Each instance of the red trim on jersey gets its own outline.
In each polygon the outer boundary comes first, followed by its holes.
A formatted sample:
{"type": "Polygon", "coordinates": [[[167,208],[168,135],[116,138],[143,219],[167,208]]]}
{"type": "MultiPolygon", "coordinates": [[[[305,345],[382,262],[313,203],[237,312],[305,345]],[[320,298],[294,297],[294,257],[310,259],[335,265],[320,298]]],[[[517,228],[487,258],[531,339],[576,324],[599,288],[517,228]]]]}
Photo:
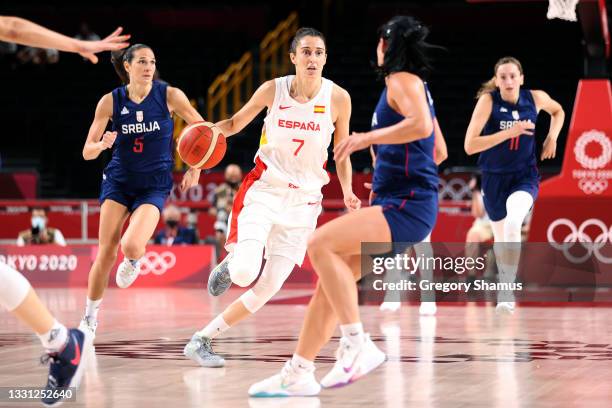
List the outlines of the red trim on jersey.
{"type": "Polygon", "coordinates": [[[326,172],[327,176],[331,179],[331,174],[328,170],[327,172],[327,165],[328,161],[326,160],[323,165],[323,168],[326,172]]]}
{"type": "Polygon", "coordinates": [[[267,169],[267,165],[257,156],[254,161],[256,165],[248,174],[241,185],[235,197],[232,209],[232,215],[230,231],[225,245],[237,243],[238,225],[237,219],[244,205],[244,199],[247,192],[254,183],[261,178],[263,172],[267,169]]]}
{"type": "Polygon", "coordinates": [[[519,150],[519,147],[520,137],[519,135],[516,139],[515,150],[519,150]]]}

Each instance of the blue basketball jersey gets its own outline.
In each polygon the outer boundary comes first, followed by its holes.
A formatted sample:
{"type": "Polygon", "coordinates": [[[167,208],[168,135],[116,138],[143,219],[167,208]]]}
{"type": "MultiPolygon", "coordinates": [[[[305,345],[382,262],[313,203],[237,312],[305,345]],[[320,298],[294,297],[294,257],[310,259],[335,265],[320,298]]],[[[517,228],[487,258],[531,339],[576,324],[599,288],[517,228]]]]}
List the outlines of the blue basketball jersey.
{"type": "MultiPolygon", "coordinates": [[[[536,166],[535,135],[522,135],[508,140],[480,153],[478,163],[482,171],[493,173],[512,173],[530,166],[536,166]]],[[[535,124],[537,119],[537,109],[531,91],[527,89],[521,89],[517,103],[513,104],[503,100],[498,89],[490,93],[493,102],[491,114],[480,137],[484,137],[512,127],[519,121],[530,121],[535,124]]]]}
{"type": "MultiPolygon", "coordinates": [[[[427,138],[403,144],[386,144],[374,145],[376,160],[373,178],[373,190],[378,196],[395,197],[409,197],[414,189],[423,189],[437,192],[439,182],[437,168],[433,158],[434,146],[434,130],[427,138]]],[[[390,107],[387,101],[387,87],[384,88],[377,105],[372,120],[372,130],[392,126],[405,118],[390,107]]],[[[435,119],[435,111],[432,97],[426,83],[424,84],[432,120],[435,119]]]]}
{"type": "Polygon", "coordinates": [[[167,84],[154,81],[150,92],[141,103],[136,103],[129,99],[125,85],[113,90],[113,109],[112,128],[118,133],[113,147],[112,159],[104,171],[104,175],[119,183],[123,183],[137,187],[156,187],[150,185],[162,173],[170,173],[173,165],[173,121],[168,110],[166,96],[167,84]]]}

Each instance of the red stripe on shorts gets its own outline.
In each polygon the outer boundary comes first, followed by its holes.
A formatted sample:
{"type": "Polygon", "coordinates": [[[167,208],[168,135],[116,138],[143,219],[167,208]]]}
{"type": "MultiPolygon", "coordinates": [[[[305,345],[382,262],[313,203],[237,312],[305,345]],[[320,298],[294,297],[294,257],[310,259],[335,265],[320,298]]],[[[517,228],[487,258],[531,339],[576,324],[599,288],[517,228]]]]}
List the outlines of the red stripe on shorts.
{"type": "Polygon", "coordinates": [[[238,226],[237,219],[244,205],[244,199],[247,192],[254,183],[261,178],[263,172],[267,169],[267,165],[257,156],[255,160],[256,166],[248,174],[241,185],[234,199],[232,210],[232,214],[230,231],[225,245],[232,244],[237,242],[238,226]]]}

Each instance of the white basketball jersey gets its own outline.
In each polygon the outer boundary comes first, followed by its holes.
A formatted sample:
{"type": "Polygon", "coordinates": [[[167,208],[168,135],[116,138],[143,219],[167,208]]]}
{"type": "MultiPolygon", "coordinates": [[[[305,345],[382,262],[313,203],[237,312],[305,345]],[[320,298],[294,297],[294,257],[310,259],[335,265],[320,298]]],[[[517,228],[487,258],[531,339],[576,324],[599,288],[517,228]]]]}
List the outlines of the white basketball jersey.
{"type": "Polygon", "coordinates": [[[333,82],[324,78],[318,94],[308,103],[299,103],[290,96],[289,90],[295,75],[275,78],[276,89],[274,101],[266,116],[257,155],[267,167],[262,175],[261,180],[276,186],[294,188],[306,192],[320,192],[321,187],[329,182],[329,177],[325,168],[328,156],[327,150],[330,144],[335,127],[331,115],[331,99],[333,82]]]}

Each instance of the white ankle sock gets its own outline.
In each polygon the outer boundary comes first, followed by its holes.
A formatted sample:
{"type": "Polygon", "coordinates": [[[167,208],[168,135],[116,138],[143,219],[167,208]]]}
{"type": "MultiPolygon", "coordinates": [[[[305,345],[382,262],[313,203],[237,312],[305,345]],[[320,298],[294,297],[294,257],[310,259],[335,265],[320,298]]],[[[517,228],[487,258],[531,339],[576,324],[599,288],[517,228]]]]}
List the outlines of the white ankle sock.
{"type": "Polygon", "coordinates": [[[363,324],[360,322],[350,324],[340,325],[341,332],[343,337],[347,338],[352,343],[356,345],[361,344],[364,338],[363,324]]]}
{"type": "Polygon", "coordinates": [[[216,317],[206,326],[201,330],[195,333],[202,337],[206,337],[212,339],[221,334],[231,327],[224,321],[222,313],[216,317]]]}
{"type": "Polygon", "coordinates": [[[42,343],[44,348],[49,352],[58,352],[62,350],[65,345],[67,341],[68,336],[68,332],[67,328],[56,320],[54,320],[53,326],[49,332],[42,334],[38,335],[42,343]]]}
{"type": "Polygon", "coordinates": [[[296,372],[301,374],[302,373],[306,373],[314,370],[314,362],[307,359],[297,354],[293,354],[291,361],[291,365],[296,372]]]}
{"type": "Polygon", "coordinates": [[[85,315],[86,317],[90,317],[94,319],[97,319],[97,317],[102,300],[102,298],[101,298],[97,300],[92,300],[88,298],[87,297],[86,304],[85,315]]]}

